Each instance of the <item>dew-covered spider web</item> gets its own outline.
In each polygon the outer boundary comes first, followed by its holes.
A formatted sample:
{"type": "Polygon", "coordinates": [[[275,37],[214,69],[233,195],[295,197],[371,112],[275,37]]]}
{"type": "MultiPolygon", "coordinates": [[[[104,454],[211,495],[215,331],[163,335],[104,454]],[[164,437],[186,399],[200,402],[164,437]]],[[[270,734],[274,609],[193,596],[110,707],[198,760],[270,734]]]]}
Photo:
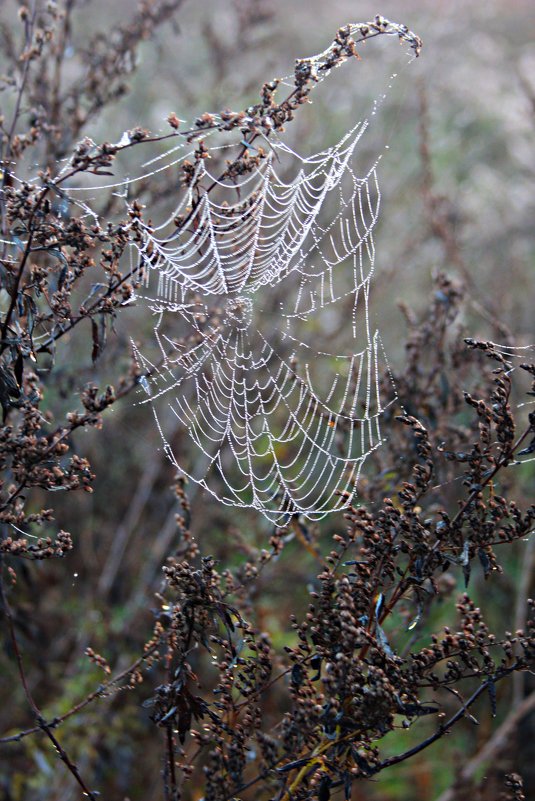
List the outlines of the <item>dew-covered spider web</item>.
{"type": "Polygon", "coordinates": [[[168,441],[157,408],[166,402],[203,457],[187,467],[187,474],[229,504],[253,506],[276,520],[288,510],[319,518],[348,500],[340,492],[352,492],[365,459],[381,443],[379,381],[381,346],[377,332],[372,331],[368,315],[368,296],[375,258],[373,231],[378,217],[380,197],[375,169],[363,176],[356,175],[350,162],[365,125],[361,124],[335,147],[303,160],[291,151],[300,168],[292,180],[286,181],[278,175],[276,153],[290,154],[283,143],[272,141],[273,150],[254,174],[241,184],[242,199],[239,203],[217,202],[203,194],[185,231],[169,236],[167,224],[144,232],[137,251],[146,268],[146,284],[151,293],[139,293],[156,317],[155,334],[161,350],[160,366],[137,352],[140,368],[149,375],[145,383],[168,454],[178,467],[185,468],[168,441]],[[329,319],[346,314],[353,348],[350,352],[332,352],[329,346],[329,319]],[[187,343],[175,341],[164,326],[165,316],[179,316],[189,331],[187,343]],[[332,207],[326,223],[320,223],[324,206],[332,207]],[[213,489],[210,476],[223,491],[213,489]]]}
{"type": "MultiPolygon", "coordinates": [[[[205,158],[194,158],[192,146],[181,143],[146,163],[144,177],[191,165],[190,185],[177,190],[165,219],[134,223],[131,249],[132,265],[144,275],[135,299],[153,314],[156,348],[134,345],[145,402],[151,405],[166,453],[176,467],[226,505],[255,508],[277,524],[283,524],[295,513],[314,520],[348,505],[356,493],[359,475],[368,456],[383,443],[382,420],[385,411],[379,386],[387,368],[380,337],[370,320],[369,296],[376,258],[374,236],[381,200],[377,175],[378,157],[364,170],[359,162],[360,145],[370,126],[369,118],[360,120],[337,143],[312,155],[303,155],[276,133],[252,145],[240,142],[254,166],[241,174],[221,173],[217,165],[235,159],[236,145],[218,141],[205,158]]],[[[136,197],[135,180],[128,180],[128,204],[136,197]]]]}

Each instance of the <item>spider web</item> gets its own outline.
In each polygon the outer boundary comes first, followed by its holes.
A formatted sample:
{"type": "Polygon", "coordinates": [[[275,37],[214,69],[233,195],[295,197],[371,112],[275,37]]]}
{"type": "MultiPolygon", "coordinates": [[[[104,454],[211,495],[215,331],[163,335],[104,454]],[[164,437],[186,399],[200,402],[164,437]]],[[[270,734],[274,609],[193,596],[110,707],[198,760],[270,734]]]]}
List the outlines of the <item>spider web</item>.
{"type": "MultiPolygon", "coordinates": [[[[146,402],[152,407],[167,456],[179,470],[226,505],[255,508],[279,526],[298,513],[313,520],[350,504],[365,460],[382,443],[381,420],[384,412],[379,389],[386,362],[379,333],[370,324],[369,293],[375,262],[374,229],[379,216],[380,196],[376,162],[361,174],[357,168],[357,146],[370,124],[367,118],[352,128],[337,144],[308,157],[301,156],[274,133],[269,138],[269,149],[245,175],[221,180],[210,168],[210,158],[196,159],[194,181],[180,194],[170,215],[159,224],[136,222],[132,245],[132,261],[144,275],[143,285],[137,292],[137,302],[146,306],[154,316],[155,355],[134,344],[146,402]],[[342,320],[345,331],[343,345],[336,332],[342,320]]],[[[147,177],[179,167],[191,157],[182,144],[146,163],[147,177]]],[[[236,148],[236,142],[210,149],[222,158],[236,148]]],[[[308,62],[322,62],[325,52],[308,62]]],[[[261,152],[250,146],[251,159],[261,152]]],[[[130,188],[133,180],[120,182],[130,188]]]]}
{"type": "MultiPolygon", "coordinates": [[[[316,519],[349,503],[365,458],[381,444],[379,378],[382,350],[379,334],[371,329],[369,318],[369,288],[375,261],[373,230],[378,218],[380,195],[375,166],[361,178],[352,167],[354,151],[368,123],[361,123],[333,147],[305,159],[275,139],[269,156],[240,186],[241,201],[234,203],[202,195],[185,229],[169,233],[170,220],[156,228],[144,228],[135,249],[146,270],[146,291],[138,294],[155,316],[155,333],[161,360],[152,362],[136,348],[137,361],[147,378],[143,381],[168,455],[176,466],[226,504],[256,508],[278,524],[294,512],[316,519]],[[161,409],[167,406],[198,452],[187,464],[166,436],[161,409]],[[329,348],[328,323],[346,314],[352,350],[340,354],[329,348]],[[286,182],[277,171],[279,157],[288,155],[301,166],[293,179],[286,182]],[[179,342],[169,333],[168,318],[180,320],[183,334],[179,342]]],[[[192,205],[187,196],[173,212],[174,218],[192,205]]],[[[217,180],[202,163],[200,179],[217,180]]],[[[236,187],[222,186],[221,191],[236,196],[236,187]]]]}

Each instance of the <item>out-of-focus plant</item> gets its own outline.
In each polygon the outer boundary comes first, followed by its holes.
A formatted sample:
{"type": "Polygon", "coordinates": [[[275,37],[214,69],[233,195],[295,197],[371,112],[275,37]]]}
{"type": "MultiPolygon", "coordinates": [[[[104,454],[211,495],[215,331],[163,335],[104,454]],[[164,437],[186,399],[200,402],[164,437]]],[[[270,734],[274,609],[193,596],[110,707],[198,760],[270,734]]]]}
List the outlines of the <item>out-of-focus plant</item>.
{"type": "MultiPolygon", "coordinates": [[[[96,145],[88,138],[74,144],[97,115],[126,91],[125,77],[135,68],[138,45],[179,10],[182,0],[145,2],[128,25],[99,36],[78,54],[84,77],[69,83],[65,76],[65,60],[77,5],[36,2],[19,7],[19,30],[2,27],[2,42],[11,67],[2,78],[7,110],[2,120],[0,397],[3,413],[0,456],[1,596],[6,628],[5,662],[15,666],[13,697],[25,701],[34,719],[30,726],[0,738],[4,748],[15,748],[43,732],[84,794],[95,800],[102,768],[113,758],[99,754],[92,735],[104,741],[112,727],[97,715],[90,720],[96,731],[84,731],[84,716],[111,697],[117,715],[128,721],[133,695],[142,683],[151,724],[144,737],[161,742],[165,796],[170,799],[202,795],[209,801],[256,797],[281,801],[316,798],[325,801],[338,789],[350,800],[353,787],[418,756],[466,719],[474,721],[472,707],[486,696],[491,715],[497,714],[500,687],[532,664],[535,644],[532,609],[515,632],[495,632],[470,595],[474,573],[480,572],[489,584],[501,569],[501,551],[533,534],[535,507],[521,504],[505,480],[512,465],[534,451],[535,418],[515,414],[512,399],[514,377],[527,374],[535,394],[535,366],[522,362],[514,372],[510,359],[493,343],[464,340],[455,326],[464,291],[445,275],[437,276],[434,297],[422,318],[405,309],[410,330],[405,369],[396,376],[388,443],[375,457],[375,472],[360,483],[361,505],[350,508],[332,538],[297,516],[258,547],[254,536],[237,541],[246,558],[221,565],[190,533],[195,512],[182,477],[176,481],[178,547],[166,562],[153,628],[137,658],[113,670],[105,657],[88,645],[85,652],[105,679],[91,691],[50,718],[44,715],[38,698],[37,669],[26,652],[46,663],[47,649],[32,646],[14,599],[18,580],[31,581],[26,562],[66,556],[74,544],[70,533],[52,534],[53,510],[36,505],[32,492],[91,490],[93,475],[88,461],[74,450],[77,430],[100,427],[105,410],[136,387],[141,377],[134,365],[103,391],[92,383],[80,389],[80,407],[68,412],[65,424],[56,422],[46,403],[58,365],[59,342],[84,327],[94,363],[102,353],[107,329],[130,302],[141,275],[139,265],[124,269],[122,257],[144,209],[133,203],[126,218],[103,226],[82,207],[74,207],[63,186],[76,174],[108,175],[118,153],[169,136],[198,142],[197,159],[207,157],[203,136],[209,130],[234,131],[246,140],[227,172],[238,175],[255,169],[250,144],[291,122],[316,82],[304,59],[296,64],[295,89],[282,101],[274,100],[274,85],[264,84],[260,102],[244,111],[200,116],[192,130],[182,132],[177,115],[169,116],[170,134],[154,136],[140,127],[129,132],[125,143],[96,145]],[[284,585],[292,626],[277,643],[262,604],[265,576],[284,585]],[[285,582],[289,550],[297,545],[317,566],[314,584],[285,582]],[[79,722],[74,744],[64,744],[61,728],[79,722]],[[439,606],[448,609],[448,624],[433,628],[433,615],[439,606]],[[466,590],[453,611],[452,593],[459,573],[466,590]],[[402,743],[401,731],[411,743],[392,755],[389,740],[402,743]],[[37,178],[27,179],[28,163],[42,165],[37,178]],[[88,760],[86,742],[98,752],[88,760]],[[58,175],[55,165],[69,156],[58,175]]],[[[358,53],[349,28],[341,28],[325,62],[326,71],[358,53]]],[[[2,782],[8,798],[48,797],[42,787],[30,786],[3,769],[2,782]]],[[[410,32],[379,17],[360,28],[360,39],[410,32]]],[[[521,778],[509,773],[504,798],[522,799],[521,778]]],[[[182,180],[191,187],[196,172],[193,164],[182,180]]],[[[127,725],[110,745],[130,739],[127,725]]],[[[534,708],[533,694],[522,701],[524,713],[534,708]]],[[[56,677],[57,701],[62,699],[62,678],[56,677]]],[[[131,797],[144,797],[145,789],[130,788],[131,797]]],[[[392,382],[385,377],[384,393],[392,393],[392,382]]],[[[128,750],[142,747],[137,737],[128,750]]]]}

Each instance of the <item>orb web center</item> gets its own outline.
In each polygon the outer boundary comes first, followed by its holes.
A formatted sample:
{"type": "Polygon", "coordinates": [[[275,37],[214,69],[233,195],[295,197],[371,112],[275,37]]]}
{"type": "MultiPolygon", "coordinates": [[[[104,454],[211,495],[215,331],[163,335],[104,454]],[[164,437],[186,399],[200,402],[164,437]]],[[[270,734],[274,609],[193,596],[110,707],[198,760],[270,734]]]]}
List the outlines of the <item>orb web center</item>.
{"type": "Polygon", "coordinates": [[[226,306],[226,314],[228,322],[237,328],[242,330],[248,327],[252,320],[253,314],[253,306],[252,302],[249,298],[241,296],[228,299],[226,306]]]}

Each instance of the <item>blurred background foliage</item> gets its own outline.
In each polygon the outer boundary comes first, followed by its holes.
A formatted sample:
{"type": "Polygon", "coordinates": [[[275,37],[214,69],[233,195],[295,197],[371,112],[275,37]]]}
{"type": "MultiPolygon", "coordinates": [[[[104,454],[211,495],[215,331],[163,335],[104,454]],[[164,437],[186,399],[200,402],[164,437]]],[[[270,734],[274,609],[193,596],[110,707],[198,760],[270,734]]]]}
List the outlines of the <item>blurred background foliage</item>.
{"type": "MultiPolygon", "coordinates": [[[[292,72],[293,60],[324,50],[341,24],[371,19],[377,11],[407,25],[425,40],[422,57],[408,66],[404,50],[382,40],[362,47],[362,62],[351,61],[316,90],[313,103],[288,130],[288,139],[311,153],[336,141],[388,86],[392,73],[399,73],[380,110],[374,148],[389,146],[381,162],[382,214],[377,231],[377,262],[372,294],[373,324],[379,328],[394,374],[403,371],[407,326],[400,304],[421,316],[428,306],[438,272],[445,271],[463,287],[464,298],[451,336],[489,337],[522,346],[534,342],[535,80],[535,8],[530,0],[432,3],[425,0],[385,0],[380,8],[367,0],[188,0],[139,47],[136,68],[124,78],[130,89],[83,128],[95,141],[118,141],[124,131],[138,125],[163,133],[169,113],[190,121],[205,111],[246,108],[265,80],[292,72]]],[[[179,543],[173,467],[166,459],[149,409],[130,397],[108,410],[103,431],[82,432],[75,448],[89,458],[96,476],[93,494],[58,493],[54,498],[56,525],[74,533],[75,549],[64,562],[35,564],[19,578],[18,611],[27,651],[48,655],[32,669],[32,682],[48,718],[61,714],[97,687],[103,675],[83,654],[87,646],[104,655],[116,673],[135,659],[150,633],[163,562],[179,543]]],[[[63,725],[62,734],[82,772],[89,770],[104,798],[161,799],[160,744],[142,702],[151,692],[144,687],[91,705],[63,725]]],[[[451,784],[465,757],[478,751],[495,725],[484,711],[478,729],[466,721],[431,750],[371,781],[354,784],[353,801],[435,801],[451,784]]],[[[136,309],[124,311],[106,331],[106,347],[94,366],[86,337],[75,335],[63,339],[45,405],[57,416],[72,405],[75,392],[88,380],[103,385],[117,375],[117,364],[128,368],[131,336],[139,341],[150,335],[151,321],[136,309]]],[[[296,540],[287,545],[278,563],[268,565],[257,587],[257,628],[269,631],[275,650],[294,643],[288,616],[304,614],[318,568],[313,556],[296,540]]],[[[252,510],[227,509],[191,484],[185,489],[191,506],[191,529],[202,549],[233,569],[267,544],[272,526],[252,510]]],[[[1,749],[0,791],[5,799],[75,799],[79,794],[42,737],[1,749]]],[[[135,14],[135,0],[85,0],[79,3],[70,33],[71,79],[74,86],[80,77],[77,52],[135,14]]],[[[507,570],[488,585],[476,577],[471,591],[499,631],[513,627],[515,592],[527,560],[525,543],[509,549],[507,570]]],[[[30,725],[23,701],[14,705],[17,677],[2,657],[1,733],[13,733],[30,725]]],[[[488,774],[509,767],[514,750],[529,774],[535,759],[527,744],[511,741],[488,774]]],[[[508,477],[520,502],[532,500],[534,471],[531,463],[508,477]]],[[[420,638],[450,621],[451,605],[437,605],[420,638]]],[[[344,525],[341,515],[325,519],[317,536],[323,541],[344,525]]],[[[7,0],[0,5],[0,24],[14,27],[17,3],[7,0]]],[[[408,747],[412,731],[387,737],[392,754],[408,747]]],[[[498,698],[500,716],[520,695],[498,698]]],[[[37,509],[48,501],[37,489],[31,497],[37,509]]],[[[453,597],[463,590],[461,575],[456,575],[453,597]]],[[[485,798],[499,797],[490,780],[485,798]]]]}

